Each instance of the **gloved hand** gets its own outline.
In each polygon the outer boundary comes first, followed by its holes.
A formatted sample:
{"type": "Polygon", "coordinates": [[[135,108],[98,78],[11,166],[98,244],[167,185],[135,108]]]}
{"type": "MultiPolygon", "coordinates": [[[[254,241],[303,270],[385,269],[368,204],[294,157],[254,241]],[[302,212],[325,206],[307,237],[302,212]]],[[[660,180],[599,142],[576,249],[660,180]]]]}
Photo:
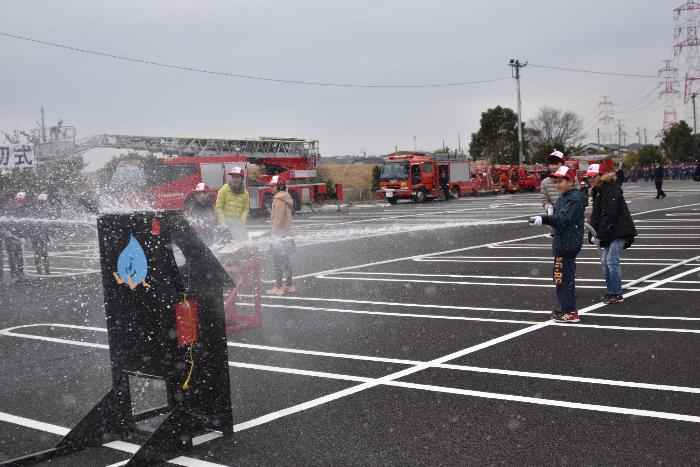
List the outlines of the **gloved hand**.
{"type": "Polygon", "coordinates": [[[554,212],[554,208],[552,206],[548,206],[546,210],[547,214],[548,215],[552,215],[554,212]]]}
{"type": "Polygon", "coordinates": [[[598,245],[599,241],[591,232],[588,232],[588,240],[590,244],[593,244],[598,245]]]}
{"type": "Polygon", "coordinates": [[[529,221],[532,226],[539,226],[543,225],[542,218],[542,216],[534,216],[536,217],[531,217],[529,221]]]}

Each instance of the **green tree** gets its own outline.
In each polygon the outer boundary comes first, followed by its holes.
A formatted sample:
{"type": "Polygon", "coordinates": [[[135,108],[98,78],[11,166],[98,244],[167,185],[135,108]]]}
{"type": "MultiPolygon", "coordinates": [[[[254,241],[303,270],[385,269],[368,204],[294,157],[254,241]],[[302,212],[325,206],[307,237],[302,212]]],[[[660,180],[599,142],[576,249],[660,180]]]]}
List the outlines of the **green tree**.
{"type": "Polygon", "coordinates": [[[660,147],[655,145],[645,145],[639,150],[637,154],[638,158],[638,163],[642,166],[649,166],[655,162],[659,162],[663,161],[663,154],[660,147]]]}
{"type": "Polygon", "coordinates": [[[477,133],[472,133],[469,151],[470,156],[475,160],[480,159],[489,159],[492,163],[505,164],[513,164],[518,162],[518,137],[517,114],[511,109],[499,106],[488,109],[481,114],[480,127],[477,133]]]}
{"type": "Polygon", "coordinates": [[[661,142],[661,147],[663,150],[666,158],[673,162],[690,162],[696,160],[697,156],[697,147],[696,140],[691,129],[685,121],[681,120],[669,128],[666,132],[661,142]]]}

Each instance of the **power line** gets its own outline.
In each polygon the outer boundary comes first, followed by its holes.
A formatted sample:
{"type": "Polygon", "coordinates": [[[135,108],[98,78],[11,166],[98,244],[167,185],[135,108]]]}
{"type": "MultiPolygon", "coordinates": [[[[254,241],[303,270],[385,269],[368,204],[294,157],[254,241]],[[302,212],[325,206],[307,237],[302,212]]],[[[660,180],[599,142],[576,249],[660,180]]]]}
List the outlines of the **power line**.
{"type": "Polygon", "coordinates": [[[366,84],[322,82],[276,78],[210,70],[187,66],[169,64],[143,59],[139,59],[71,46],[0,32],[1,36],[72,51],[124,61],[178,70],[243,79],[298,85],[353,88],[430,88],[463,86],[486,83],[510,79],[511,77],[502,77],[480,80],[443,83],[411,84],[366,84]]]}
{"type": "Polygon", "coordinates": [[[609,72],[581,69],[544,65],[532,64],[530,62],[530,66],[539,68],[573,72],[592,74],[608,75],[613,76],[633,77],[650,78],[657,78],[659,77],[656,75],[637,74],[629,73],[609,72]]]}

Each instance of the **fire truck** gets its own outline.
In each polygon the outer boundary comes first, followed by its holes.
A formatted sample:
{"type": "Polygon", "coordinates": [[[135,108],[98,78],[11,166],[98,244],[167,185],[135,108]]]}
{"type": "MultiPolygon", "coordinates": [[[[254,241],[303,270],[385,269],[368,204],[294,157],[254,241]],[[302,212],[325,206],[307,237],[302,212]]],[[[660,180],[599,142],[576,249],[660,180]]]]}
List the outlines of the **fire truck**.
{"type": "MultiPolygon", "coordinates": [[[[319,160],[318,141],[293,138],[225,139],[150,137],[119,135],[102,135],[85,144],[91,147],[115,147],[146,151],[150,154],[160,154],[160,157],[147,157],[143,160],[121,162],[116,169],[109,185],[117,199],[128,199],[128,204],[145,204],[158,209],[184,209],[192,202],[193,190],[198,183],[204,182],[209,188],[212,197],[226,181],[228,172],[234,167],[244,168],[246,186],[249,193],[251,209],[269,215],[273,195],[271,187],[266,184],[274,174],[287,184],[287,188],[294,202],[295,211],[299,211],[303,205],[315,206],[328,199],[327,183],[313,181],[317,177],[316,168],[319,160]]],[[[338,193],[342,197],[342,187],[336,186],[338,193]]]]}
{"type": "Polygon", "coordinates": [[[488,174],[472,174],[470,170],[470,161],[463,159],[451,159],[447,156],[439,157],[425,152],[398,151],[390,155],[385,156],[386,163],[382,168],[379,179],[379,188],[376,193],[379,197],[383,197],[391,204],[395,204],[400,199],[409,199],[417,203],[421,203],[429,199],[444,198],[444,194],[440,185],[440,174],[444,172],[447,176],[450,193],[455,197],[478,194],[484,192],[495,194],[495,188],[488,174]]]}

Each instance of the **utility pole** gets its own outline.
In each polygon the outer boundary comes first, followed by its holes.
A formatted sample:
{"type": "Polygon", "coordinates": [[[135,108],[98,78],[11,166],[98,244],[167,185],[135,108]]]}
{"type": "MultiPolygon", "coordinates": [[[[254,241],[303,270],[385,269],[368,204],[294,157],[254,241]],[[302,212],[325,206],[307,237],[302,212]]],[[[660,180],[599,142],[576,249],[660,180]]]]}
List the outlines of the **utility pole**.
{"type": "Polygon", "coordinates": [[[645,145],[648,144],[647,134],[647,130],[645,126],[643,130],[644,132],[644,143],[645,145]]]}
{"type": "Polygon", "coordinates": [[[413,136],[413,141],[414,151],[418,150],[417,149],[416,144],[416,136],[413,136]]]}
{"type": "Polygon", "coordinates": [[[641,130],[639,126],[637,129],[638,144],[642,145],[640,144],[642,143],[641,136],[641,130]]]}
{"type": "Polygon", "coordinates": [[[697,134],[697,129],[696,110],[696,104],[695,102],[697,94],[698,93],[694,92],[691,95],[693,107],[693,134],[697,134]]]}
{"type": "Polygon", "coordinates": [[[517,59],[510,59],[509,64],[512,68],[512,76],[516,79],[517,87],[517,104],[518,126],[518,160],[520,165],[524,164],[523,146],[522,129],[522,116],[520,84],[520,68],[527,66],[527,62],[522,63],[517,59]]]}
{"type": "Polygon", "coordinates": [[[618,151],[621,156],[622,153],[622,128],[621,123],[622,122],[618,121],[618,151]]]}
{"type": "Polygon", "coordinates": [[[457,133],[458,139],[458,151],[460,155],[462,152],[461,141],[461,137],[459,132],[457,133]]]}
{"type": "Polygon", "coordinates": [[[600,147],[600,128],[597,128],[597,143],[600,147]]]}
{"type": "Polygon", "coordinates": [[[44,143],[46,142],[46,137],[45,118],[45,114],[43,106],[41,106],[41,142],[44,143]]]}

